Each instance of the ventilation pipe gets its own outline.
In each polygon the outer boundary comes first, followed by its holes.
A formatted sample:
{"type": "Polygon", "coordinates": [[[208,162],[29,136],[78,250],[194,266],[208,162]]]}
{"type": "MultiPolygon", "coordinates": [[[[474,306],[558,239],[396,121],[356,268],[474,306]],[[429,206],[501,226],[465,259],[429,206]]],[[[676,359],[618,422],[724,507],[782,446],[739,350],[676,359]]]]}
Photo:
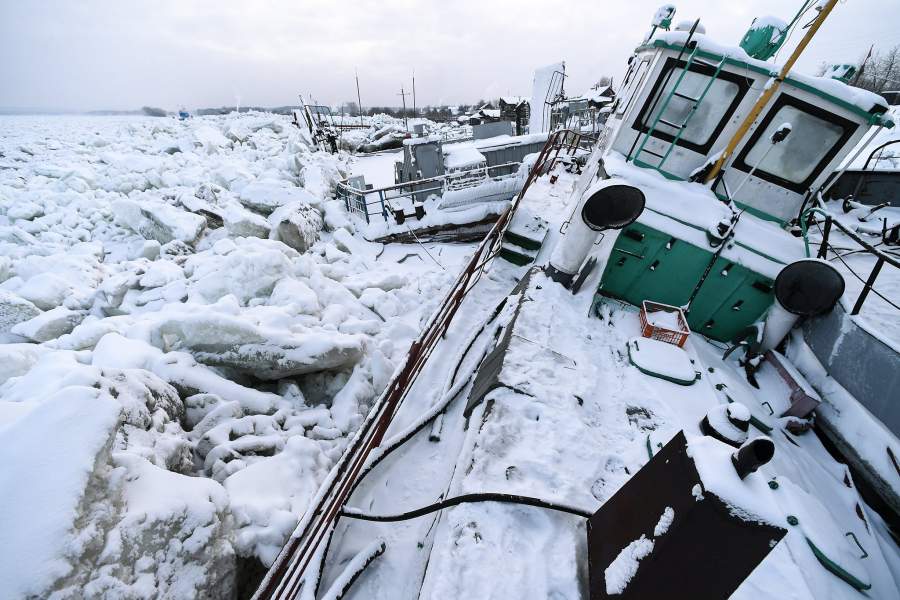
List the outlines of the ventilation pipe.
{"type": "MultiPolygon", "coordinates": [[[[634,222],[642,213],[645,203],[644,194],[636,187],[622,183],[617,179],[605,179],[587,189],[582,195],[573,212],[572,217],[563,236],[557,244],[546,269],[548,276],[568,289],[590,251],[600,232],[618,231],[634,222]]],[[[598,257],[598,262],[605,262],[606,257],[598,257]]],[[[613,239],[608,243],[608,248],[612,249],[613,239]]]]}
{"type": "Polygon", "coordinates": [[[765,436],[759,436],[741,446],[736,452],[732,454],[732,463],[738,475],[742,480],[749,474],[754,472],[761,466],[769,462],[774,455],[775,447],[774,442],[769,438],[765,436]]]}
{"type": "Polygon", "coordinates": [[[805,259],[785,266],[776,278],[774,286],[775,301],[770,309],[766,318],[761,353],[773,349],[783,340],[796,323],[799,317],[809,317],[822,315],[831,311],[843,293],[845,286],[844,279],[836,269],[825,261],[814,259],[805,259]]]}

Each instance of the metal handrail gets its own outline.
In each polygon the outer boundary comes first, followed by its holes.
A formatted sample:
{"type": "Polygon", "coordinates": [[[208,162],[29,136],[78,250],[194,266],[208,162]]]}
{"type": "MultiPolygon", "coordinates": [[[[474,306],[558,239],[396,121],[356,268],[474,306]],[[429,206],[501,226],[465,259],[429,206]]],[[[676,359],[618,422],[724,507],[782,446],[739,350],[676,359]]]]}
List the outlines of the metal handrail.
{"type": "MultiPolygon", "coordinates": [[[[867,170],[870,162],[876,153],[882,150],[886,147],[891,145],[900,143],[900,139],[895,139],[882,144],[877,147],[871,152],[864,165],[862,170],[867,170]]],[[[884,157],[880,156],[876,161],[876,165],[884,157]]],[[[891,158],[895,158],[892,155],[891,158]]]]}
{"type": "Polygon", "coordinates": [[[362,424],[350,440],[346,449],[325,480],[292,534],[288,539],[253,596],[253,600],[296,599],[302,584],[303,573],[313,559],[317,548],[332,527],[353,488],[354,483],[370,454],[380,443],[393,418],[435,347],[443,337],[467,294],[478,281],[487,264],[497,255],[504,236],[519,204],[533,181],[555,162],[562,150],[576,151],[583,136],[570,130],[560,130],[551,134],[530,170],[522,189],[479,245],[438,308],[408,351],[405,360],[374,404],[362,424]]]}
{"type": "Polygon", "coordinates": [[[801,227],[807,257],[810,256],[808,233],[808,226],[814,214],[820,214],[825,217],[824,226],[816,258],[827,259],[829,244],[829,238],[832,226],[837,227],[842,233],[861,246],[866,253],[871,254],[877,258],[876,263],[865,280],[848,266],[840,253],[831,245],[831,249],[835,255],[854,276],[865,284],[851,311],[851,315],[858,315],[870,291],[872,291],[892,306],[900,310],[898,306],[874,289],[874,285],[885,263],[886,263],[900,270],[900,261],[886,253],[881,251],[871,244],[864,240],[853,231],[822,209],[814,207],[806,211],[801,219],[801,227]]]}
{"type": "MultiPolygon", "coordinates": [[[[517,169],[521,163],[517,162],[511,162],[498,165],[488,166],[461,172],[453,172],[434,177],[404,182],[379,188],[362,190],[349,185],[347,180],[338,183],[336,187],[336,194],[338,198],[344,199],[347,210],[363,213],[362,207],[365,206],[364,216],[368,224],[370,217],[380,214],[388,221],[389,201],[443,189],[444,182],[466,175],[477,174],[482,172],[488,177],[492,177],[491,173],[502,169],[517,169]],[[379,210],[373,211],[369,210],[369,206],[377,206],[379,210]],[[419,187],[431,183],[438,184],[431,187],[419,187]],[[373,202],[368,200],[368,196],[377,196],[373,202]],[[395,191],[399,193],[391,195],[395,191]],[[355,198],[355,202],[350,198],[355,198]]],[[[515,176],[515,170],[511,173],[492,176],[500,178],[515,176]]]]}
{"type": "MultiPolygon", "coordinates": [[[[699,46],[694,41],[690,54],[685,63],[677,80],[661,106],[659,112],[641,139],[641,132],[635,139],[626,158],[626,162],[633,160],[639,160],[639,156],[644,150],[664,112],[666,111],[668,104],[677,91],[683,79],[693,63],[699,50],[699,46]],[[636,152],[632,156],[632,153],[640,140],[640,144],[636,152]]],[[[700,21],[699,17],[693,24],[684,43],[681,48],[675,60],[675,67],[667,71],[664,79],[660,88],[660,95],[652,101],[647,117],[652,116],[664,90],[681,60],[684,53],[692,43],[693,36],[700,21]]],[[[668,154],[654,168],[658,170],[662,169],[668,154]]],[[[708,85],[718,76],[723,60],[716,73],[708,85]]],[[[674,139],[670,144],[670,149],[676,145],[678,140],[674,139]]],[[[690,112],[689,118],[694,114],[690,112]]]]}

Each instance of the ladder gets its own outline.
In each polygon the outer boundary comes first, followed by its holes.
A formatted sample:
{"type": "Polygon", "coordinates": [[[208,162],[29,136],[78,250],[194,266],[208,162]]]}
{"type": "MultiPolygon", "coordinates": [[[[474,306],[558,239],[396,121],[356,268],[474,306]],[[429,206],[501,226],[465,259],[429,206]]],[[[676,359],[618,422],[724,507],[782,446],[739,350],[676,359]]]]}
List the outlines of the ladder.
{"type": "MultiPolygon", "coordinates": [[[[708,66],[712,65],[698,59],[699,47],[695,42],[692,50],[680,72],[671,91],[667,94],[649,128],[643,134],[638,136],[639,143],[636,151],[630,152],[626,160],[640,161],[640,166],[645,166],[661,172],[665,163],[684,133],[691,120],[704,100],[713,83],[718,77],[724,65],[724,58],[715,66],[715,70],[704,87],[699,96],[695,97],[678,91],[691,66],[696,63],[708,66]],[[660,153],[645,147],[660,123],[676,130],[675,135],[664,152],[660,153]],[[667,108],[673,97],[678,97],[691,103],[691,107],[685,119],[680,123],[675,123],[663,118],[667,108]],[[647,154],[655,157],[660,160],[657,164],[653,165],[640,159],[641,154],[647,154]]],[[[694,25],[676,62],[676,66],[685,48],[690,45],[692,36],[699,20],[694,25]]],[[[663,88],[669,82],[665,81],[663,88]]],[[[673,72],[669,71],[669,78],[673,72]]]]}

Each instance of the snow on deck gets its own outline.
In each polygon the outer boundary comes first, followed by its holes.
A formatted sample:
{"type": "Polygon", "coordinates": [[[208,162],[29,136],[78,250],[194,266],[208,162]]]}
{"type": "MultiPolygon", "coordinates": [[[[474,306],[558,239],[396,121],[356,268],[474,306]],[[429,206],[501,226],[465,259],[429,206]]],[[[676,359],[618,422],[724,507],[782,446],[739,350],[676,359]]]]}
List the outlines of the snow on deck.
{"type": "Polygon", "coordinates": [[[366,184],[371,184],[375,189],[394,185],[394,163],[402,161],[403,151],[398,151],[352,157],[350,169],[351,176],[364,176],[366,184]]]}
{"type": "MultiPolygon", "coordinates": [[[[747,479],[780,501],[763,507],[733,492],[736,484],[713,472],[709,486],[723,498],[783,525],[788,514],[801,515],[801,527],[794,528],[734,594],[733,599],[768,597],[773,589],[798,598],[856,598],[857,592],[820,566],[807,543],[807,538],[850,570],[861,567],[843,533],[852,530],[866,548],[877,552],[861,564],[864,579],[873,583],[872,597],[887,597],[896,585],[879,545],[889,541],[869,525],[872,512],[865,508],[866,524],[856,515],[856,503],[864,506],[854,489],[843,484],[847,468],[833,461],[814,435],[795,436],[782,429],[785,423],[769,415],[761,402],[786,401],[790,392],[769,366],[763,368],[758,391],[746,383],[736,362],[722,362],[720,349],[700,339],[688,343],[688,350],[702,377],[690,388],[645,375],[629,365],[624,344],[640,328],[635,308],[612,301],[601,305],[600,318],[589,318],[590,293],[574,297],[539,274],[527,290],[504,367],[506,386],[491,393],[482,407],[474,412],[449,495],[487,491],[529,495],[590,509],[598,507],[647,461],[646,442],[663,443],[679,429],[698,437],[698,423],[708,409],[726,402],[726,393],[743,402],[763,421],[774,427],[775,460],[747,479]],[[766,482],[776,477],[780,484],[778,495],[770,493],[766,482]]],[[[558,594],[575,598],[584,533],[583,522],[571,517],[510,505],[482,504],[450,508],[439,524],[423,590],[430,597],[546,598],[558,594]]]]}
{"type": "MultiPolygon", "coordinates": [[[[771,427],[776,457],[749,478],[758,489],[770,490],[765,483],[776,477],[780,484],[778,500],[750,511],[783,525],[788,514],[803,514],[802,519],[732,596],[738,600],[771,597],[773,593],[798,598],[857,598],[859,593],[825,569],[814,556],[806,539],[872,584],[871,597],[889,597],[897,587],[896,549],[877,515],[859,498],[846,467],[836,462],[813,434],[793,435],[778,416],[789,404],[790,390],[768,364],[758,374],[760,389],[750,386],[736,360],[722,360],[723,348],[692,334],[685,351],[700,379],[688,387],[642,373],[628,361],[627,340],[641,334],[637,308],[603,299],[594,314],[594,294],[600,273],[594,272],[576,297],[537,272],[523,294],[500,377],[503,385],[488,393],[467,418],[461,413],[470,389],[467,385],[441,418],[440,441],[430,441],[426,432],[412,438],[366,479],[349,504],[370,513],[397,513],[464,493],[497,492],[527,495],[594,511],[648,461],[647,445],[663,444],[682,428],[692,440],[700,436],[699,423],[708,410],[732,401],[743,403],[757,421],[771,427]],[[871,556],[861,566],[844,532],[855,534],[871,556]]],[[[415,520],[388,524],[343,522],[335,534],[324,583],[337,577],[343,565],[375,538],[387,539],[387,551],[351,589],[350,598],[584,598],[585,522],[568,515],[505,503],[462,504],[415,520]]],[[[456,332],[439,358],[428,363],[429,375],[413,389],[393,431],[401,431],[440,398],[440,383],[455,366],[453,348],[461,349],[468,339],[456,332]]],[[[535,184],[522,206],[556,219],[536,263],[541,264],[557,238],[554,232],[568,213],[563,205],[575,181],[564,172],[554,187],[544,177],[535,184]]],[[[510,276],[521,277],[526,270],[495,261],[491,275],[469,294],[465,321],[454,326],[476,328],[504,283],[511,290],[510,276]]],[[[496,321],[489,321],[483,336],[493,339],[519,297],[512,296],[496,321]]],[[[726,501],[754,505],[728,491],[735,483],[712,474],[711,479],[722,479],[718,492],[726,501]]],[[[458,372],[461,380],[476,368],[469,355],[458,372]]],[[[478,336],[470,354],[478,357],[486,350],[478,336]]]]}
{"type": "MultiPolygon", "coordinates": [[[[348,501],[348,505],[373,512],[392,513],[417,507],[444,494],[456,468],[454,459],[466,439],[461,426],[469,382],[460,390],[458,398],[449,405],[441,420],[443,427],[435,428],[431,423],[420,433],[414,436],[368,475],[348,501]]],[[[451,368],[459,363],[457,384],[470,378],[500,327],[509,320],[509,309],[490,321],[494,309],[515,283],[514,273],[507,269],[498,269],[482,279],[478,286],[478,293],[468,295],[460,308],[461,317],[450,326],[444,342],[438,345],[388,429],[386,439],[391,440],[405,432],[442,398],[447,389],[451,368]],[[489,322],[483,331],[479,333],[480,323],[489,322]]],[[[428,553],[434,532],[434,515],[423,518],[386,525],[344,519],[337,525],[322,581],[322,589],[328,589],[350,560],[376,538],[385,538],[388,550],[368,571],[379,570],[376,577],[362,576],[348,594],[353,598],[417,598],[429,557],[428,553]]]]}

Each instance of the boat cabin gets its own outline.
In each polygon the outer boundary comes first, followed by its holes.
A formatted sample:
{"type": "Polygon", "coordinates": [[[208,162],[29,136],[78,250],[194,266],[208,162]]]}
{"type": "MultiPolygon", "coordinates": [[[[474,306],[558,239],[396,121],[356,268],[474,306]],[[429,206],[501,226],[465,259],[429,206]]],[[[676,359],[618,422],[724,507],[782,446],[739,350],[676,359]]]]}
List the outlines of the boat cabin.
{"type": "Polygon", "coordinates": [[[690,328],[715,340],[729,341],[741,337],[773,307],[775,279],[786,265],[805,258],[803,241],[785,230],[872,126],[892,127],[883,98],[830,78],[788,75],[740,140],[717,177],[706,184],[702,182],[765,90],[774,83],[782,67],[764,60],[774,53],[789,28],[774,18],[756,21],[740,47],[725,47],[709,39],[698,22],[678,25],[673,32],[658,25],[634,52],[607,123],[605,137],[588,164],[577,192],[583,196],[573,211],[562,247],[550,265],[564,280],[576,277],[600,228],[590,225],[587,213],[593,186],[618,182],[637,189],[645,203],[638,219],[618,232],[607,231],[606,257],[598,292],[640,307],[644,300],[684,307],[690,328]]]}
{"type": "MultiPolygon", "coordinates": [[[[638,166],[654,169],[670,179],[687,180],[723,150],[762,93],[778,75],[779,65],[752,57],[744,48],[718,45],[696,29],[692,31],[660,31],[635,49],[608,124],[615,128],[610,146],[638,166]]],[[[821,186],[873,125],[892,127],[887,104],[880,96],[848,85],[836,79],[789,74],[732,155],[731,163],[713,190],[721,199],[733,199],[739,207],[766,219],[787,222],[797,217],[805,199],[821,186]],[[786,122],[791,126],[790,134],[780,143],[772,144],[772,134],[786,122]]]]}

